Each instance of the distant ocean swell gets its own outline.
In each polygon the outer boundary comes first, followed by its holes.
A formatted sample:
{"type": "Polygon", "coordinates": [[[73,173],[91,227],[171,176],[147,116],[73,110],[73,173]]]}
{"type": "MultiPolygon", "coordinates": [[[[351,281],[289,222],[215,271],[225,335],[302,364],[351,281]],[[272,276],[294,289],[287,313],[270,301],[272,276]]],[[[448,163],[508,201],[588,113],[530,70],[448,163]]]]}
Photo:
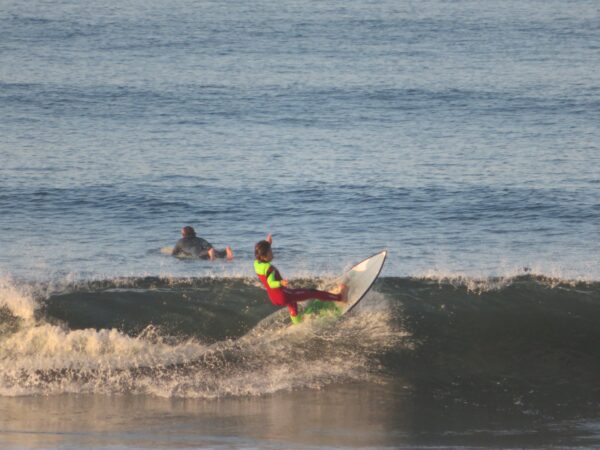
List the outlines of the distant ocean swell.
{"type": "MultiPolygon", "coordinates": [[[[276,309],[269,304],[263,290],[252,280],[237,278],[124,278],[55,285],[27,284],[9,279],[0,279],[0,395],[43,395],[65,393],[128,393],[175,397],[213,398],[227,396],[263,395],[279,391],[306,388],[322,388],[331,384],[368,381],[404,383],[407,395],[478,397],[483,393],[506,395],[513,401],[542,396],[555,398],[578,395],[596,403],[600,397],[597,376],[600,371],[600,283],[564,280],[532,275],[480,280],[438,277],[424,278],[382,277],[357,311],[338,322],[312,322],[288,329],[281,326],[280,315],[270,316],[276,309]]],[[[294,280],[298,284],[318,284],[327,280],[294,280]]]]}

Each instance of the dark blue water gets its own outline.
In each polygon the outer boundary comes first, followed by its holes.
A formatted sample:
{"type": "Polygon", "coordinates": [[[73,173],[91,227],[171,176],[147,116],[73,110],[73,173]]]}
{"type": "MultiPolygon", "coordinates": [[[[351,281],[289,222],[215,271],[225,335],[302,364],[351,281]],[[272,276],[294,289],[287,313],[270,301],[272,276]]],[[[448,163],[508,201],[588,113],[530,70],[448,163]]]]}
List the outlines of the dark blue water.
{"type": "MultiPolygon", "coordinates": [[[[40,410],[60,410],[71,393],[86,394],[99,415],[106,411],[103,395],[125,395],[118,414],[142,410],[133,398],[229,398],[224,411],[201,402],[180,417],[181,405],[153,403],[157,414],[174,414],[172,426],[192,427],[197,413],[216,421],[217,440],[190,435],[189,442],[228,447],[471,445],[521,446],[576,445],[598,437],[593,401],[581,400],[596,387],[587,377],[596,372],[597,354],[585,345],[597,337],[584,318],[595,316],[600,276],[600,12],[596,0],[480,2],[431,0],[426,2],[188,1],[21,2],[5,0],[0,7],[0,368],[3,417],[13,417],[0,431],[6,445],[20,448],[44,445],[24,438],[35,428],[53,432],[52,447],[168,447],[169,443],[148,433],[141,441],[129,439],[139,423],[102,423],[121,438],[108,442],[91,433],[79,442],[68,430],[91,426],[65,414],[56,427],[26,424],[28,404],[9,401],[7,396],[61,394],[40,410]],[[364,311],[332,334],[322,330],[293,341],[313,365],[276,353],[288,344],[256,331],[257,322],[269,313],[251,281],[253,245],[270,231],[274,234],[276,261],[284,276],[314,285],[383,248],[389,249],[384,278],[364,311]],[[255,408],[280,411],[289,392],[293,408],[299,406],[304,392],[317,410],[333,401],[354,412],[345,426],[326,415],[319,421],[331,435],[312,440],[258,432],[260,425],[243,421],[233,434],[249,438],[230,442],[226,416],[251,417],[255,408]],[[231,263],[173,259],[168,253],[186,224],[219,248],[230,244],[237,258],[231,263]],[[377,435],[356,425],[381,423],[382,417],[363,413],[387,398],[394,398],[381,407],[395,422],[377,435]],[[439,412],[453,404],[467,405],[454,424],[441,420],[439,412]],[[493,313],[514,325],[507,347],[495,347],[503,332],[493,313]],[[509,412],[481,424],[481,411],[499,410],[509,412]],[[204,385],[188,368],[181,373],[178,364],[189,364],[209,379],[204,385]],[[580,381],[577,392],[561,387],[572,375],[580,381]],[[257,352],[240,362],[239,345],[257,352]],[[333,346],[330,352],[313,353],[323,341],[333,346]],[[336,440],[354,429],[362,439],[336,440]],[[473,338],[483,349],[458,345],[473,338]],[[230,357],[212,359],[214,347],[230,357]],[[532,370],[514,371],[533,359],[532,370]],[[424,386],[414,381],[433,371],[424,386]],[[275,361],[265,373],[258,362],[275,361]],[[564,402],[560,392],[572,394],[573,402],[564,402]],[[408,347],[403,337],[418,335],[408,347]],[[422,392],[436,393],[422,402],[422,392]],[[250,395],[259,403],[242,403],[250,395]]],[[[264,414],[265,421],[287,428],[288,423],[264,414]]]]}

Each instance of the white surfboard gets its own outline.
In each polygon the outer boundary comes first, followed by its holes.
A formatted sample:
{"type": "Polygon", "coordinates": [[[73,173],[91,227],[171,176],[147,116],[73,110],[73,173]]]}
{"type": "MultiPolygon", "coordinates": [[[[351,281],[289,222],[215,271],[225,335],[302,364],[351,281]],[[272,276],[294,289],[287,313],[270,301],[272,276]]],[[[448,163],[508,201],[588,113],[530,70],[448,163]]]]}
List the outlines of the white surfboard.
{"type": "Polygon", "coordinates": [[[348,301],[340,304],[341,308],[341,314],[345,314],[352,310],[365,296],[370,289],[382,270],[388,252],[385,250],[368,258],[357,264],[349,270],[341,277],[340,282],[348,286],[348,301]]]}
{"type": "Polygon", "coordinates": [[[351,268],[335,281],[334,286],[344,284],[348,287],[347,302],[326,302],[315,300],[307,304],[303,311],[305,315],[314,316],[318,316],[327,315],[333,312],[337,315],[342,315],[351,311],[366,295],[379,275],[383,267],[388,252],[384,250],[362,261],[351,268]]]}

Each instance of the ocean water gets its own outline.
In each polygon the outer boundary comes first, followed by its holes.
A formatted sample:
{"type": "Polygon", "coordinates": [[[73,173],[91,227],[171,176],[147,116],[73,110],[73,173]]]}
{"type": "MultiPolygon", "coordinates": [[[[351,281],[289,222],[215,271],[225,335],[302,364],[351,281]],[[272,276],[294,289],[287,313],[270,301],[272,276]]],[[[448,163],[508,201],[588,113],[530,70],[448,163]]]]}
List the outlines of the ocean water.
{"type": "Polygon", "coordinates": [[[304,1],[19,1],[0,1],[0,448],[403,448],[587,448],[600,446],[599,331],[600,299],[600,6],[595,0],[553,1],[304,1]],[[381,277],[355,313],[338,322],[310,323],[291,329],[282,328],[252,272],[253,244],[272,232],[276,265],[297,286],[320,286],[365,257],[386,247],[390,253],[381,277]],[[168,254],[185,224],[218,247],[232,246],[234,262],[175,259],[168,254]]]}

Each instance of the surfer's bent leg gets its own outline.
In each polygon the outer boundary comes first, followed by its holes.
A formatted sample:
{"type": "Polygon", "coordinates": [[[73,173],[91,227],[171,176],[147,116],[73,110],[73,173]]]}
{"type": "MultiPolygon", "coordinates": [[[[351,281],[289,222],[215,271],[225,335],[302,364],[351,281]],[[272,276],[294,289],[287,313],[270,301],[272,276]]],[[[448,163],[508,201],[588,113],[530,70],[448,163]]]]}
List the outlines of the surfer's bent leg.
{"type": "Polygon", "coordinates": [[[229,260],[232,260],[234,256],[233,252],[229,246],[228,246],[223,250],[219,250],[212,248],[212,258],[221,258],[229,260]]]}
{"type": "Polygon", "coordinates": [[[287,304],[287,305],[290,316],[294,317],[298,316],[298,306],[296,302],[294,302],[287,304]]]}
{"type": "Polygon", "coordinates": [[[298,315],[298,311],[297,302],[312,299],[316,299],[324,301],[342,301],[342,294],[333,294],[329,292],[312,289],[301,289],[281,288],[283,304],[287,305],[290,315],[293,318],[298,315]]]}
{"type": "Polygon", "coordinates": [[[216,250],[215,248],[214,252],[214,256],[217,258],[226,258],[227,254],[228,253],[224,250],[216,250]]]}
{"type": "Polygon", "coordinates": [[[342,295],[314,289],[298,289],[282,288],[283,294],[284,294],[285,304],[289,305],[289,304],[310,299],[316,299],[324,301],[342,301],[342,295]]]}

